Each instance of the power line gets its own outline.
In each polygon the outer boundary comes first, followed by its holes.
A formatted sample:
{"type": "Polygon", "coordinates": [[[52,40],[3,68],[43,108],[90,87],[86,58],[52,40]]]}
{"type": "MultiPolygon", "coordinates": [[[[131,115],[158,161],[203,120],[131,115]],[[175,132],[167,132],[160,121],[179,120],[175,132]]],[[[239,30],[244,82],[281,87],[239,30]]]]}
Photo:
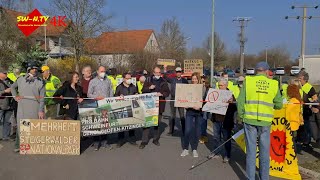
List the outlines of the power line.
{"type": "Polygon", "coordinates": [[[250,17],[236,17],[233,21],[233,22],[237,21],[240,25],[239,41],[240,45],[240,74],[243,74],[244,64],[244,50],[245,44],[247,40],[247,38],[245,38],[244,31],[244,30],[248,23],[251,19],[250,17]]]}
{"type": "Polygon", "coordinates": [[[314,16],[307,16],[307,9],[311,9],[312,8],[316,9],[319,8],[319,5],[314,6],[310,6],[305,5],[301,6],[291,6],[291,9],[300,8],[298,9],[303,9],[303,15],[301,16],[286,16],[285,19],[289,19],[293,18],[299,20],[301,19],[302,21],[302,32],[301,47],[301,51],[299,61],[299,66],[300,68],[304,68],[304,62],[305,50],[306,32],[306,20],[309,19],[316,18],[320,18],[320,17],[314,16]]]}

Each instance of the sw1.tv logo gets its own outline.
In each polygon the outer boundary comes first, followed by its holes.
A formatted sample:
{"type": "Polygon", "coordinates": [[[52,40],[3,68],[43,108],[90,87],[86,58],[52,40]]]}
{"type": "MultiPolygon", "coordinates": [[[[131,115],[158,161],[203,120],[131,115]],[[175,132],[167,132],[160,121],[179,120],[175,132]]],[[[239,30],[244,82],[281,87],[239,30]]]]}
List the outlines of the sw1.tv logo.
{"type": "MultiPolygon", "coordinates": [[[[41,26],[47,26],[47,24],[46,23],[49,18],[49,16],[44,16],[36,9],[34,10],[26,16],[18,16],[17,19],[17,25],[18,27],[26,37],[30,35],[37,29],[41,26]]],[[[54,26],[67,26],[64,21],[66,17],[67,16],[55,16],[51,18],[50,23],[54,26]]]]}

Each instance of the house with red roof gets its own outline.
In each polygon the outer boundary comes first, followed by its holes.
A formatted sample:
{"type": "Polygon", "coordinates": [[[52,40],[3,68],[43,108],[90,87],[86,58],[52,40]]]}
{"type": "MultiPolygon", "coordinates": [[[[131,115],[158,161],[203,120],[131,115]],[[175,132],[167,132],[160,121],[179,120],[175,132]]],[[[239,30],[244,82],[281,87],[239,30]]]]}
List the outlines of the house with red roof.
{"type": "Polygon", "coordinates": [[[124,65],[128,63],[129,57],[133,54],[141,52],[146,51],[154,53],[159,53],[160,51],[159,45],[154,32],[155,31],[147,29],[148,30],[134,30],[111,32],[104,32],[99,36],[95,38],[91,38],[85,39],[85,52],[92,57],[98,61],[100,65],[105,65],[109,68],[112,68],[118,65],[124,65]]]}

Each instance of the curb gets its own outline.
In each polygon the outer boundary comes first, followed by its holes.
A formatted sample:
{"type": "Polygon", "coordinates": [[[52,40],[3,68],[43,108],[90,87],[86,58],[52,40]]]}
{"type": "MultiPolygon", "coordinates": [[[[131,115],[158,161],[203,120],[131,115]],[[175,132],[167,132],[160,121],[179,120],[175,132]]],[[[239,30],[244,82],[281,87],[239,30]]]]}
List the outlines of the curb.
{"type": "Polygon", "coordinates": [[[308,175],[309,175],[317,179],[320,179],[320,173],[316,172],[312,170],[307,169],[300,166],[299,167],[299,171],[300,171],[305,174],[308,175]]]}

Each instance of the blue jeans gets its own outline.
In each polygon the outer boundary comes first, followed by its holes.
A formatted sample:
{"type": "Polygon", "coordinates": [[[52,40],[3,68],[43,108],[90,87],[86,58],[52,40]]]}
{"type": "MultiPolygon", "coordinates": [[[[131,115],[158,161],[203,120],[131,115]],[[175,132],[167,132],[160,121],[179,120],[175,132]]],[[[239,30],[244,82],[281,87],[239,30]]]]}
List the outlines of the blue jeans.
{"type": "Polygon", "coordinates": [[[256,126],[244,123],[244,128],[246,144],[246,168],[247,178],[250,180],[255,180],[256,165],[257,143],[257,137],[259,140],[259,175],[261,180],[267,180],[269,179],[270,157],[270,130],[271,126],[256,126]]]}
{"type": "Polygon", "coordinates": [[[185,131],[183,147],[183,149],[188,149],[190,143],[192,150],[197,150],[198,144],[199,143],[200,129],[201,120],[202,120],[201,112],[198,112],[187,110],[186,114],[185,131]],[[191,134],[194,132],[196,134],[191,134]]]}
{"type": "Polygon", "coordinates": [[[2,139],[9,139],[11,130],[11,124],[10,120],[13,113],[13,111],[9,110],[0,110],[0,119],[2,122],[3,126],[2,139]]]}
{"type": "Polygon", "coordinates": [[[207,112],[203,112],[203,114],[201,122],[201,136],[207,136],[207,121],[209,118],[209,113],[207,112]]]}
{"type": "MultiPolygon", "coordinates": [[[[214,149],[215,149],[223,143],[231,138],[231,130],[224,129],[223,126],[223,122],[214,122],[213,127],[213,131],[214,145],[214,149]]],[[[230,158],[231,156],[231,140],[224,145],[224,152],[220,151],[222,150],[216,152],[215,154],[220,154],[224,157],[230,158]]]]}

